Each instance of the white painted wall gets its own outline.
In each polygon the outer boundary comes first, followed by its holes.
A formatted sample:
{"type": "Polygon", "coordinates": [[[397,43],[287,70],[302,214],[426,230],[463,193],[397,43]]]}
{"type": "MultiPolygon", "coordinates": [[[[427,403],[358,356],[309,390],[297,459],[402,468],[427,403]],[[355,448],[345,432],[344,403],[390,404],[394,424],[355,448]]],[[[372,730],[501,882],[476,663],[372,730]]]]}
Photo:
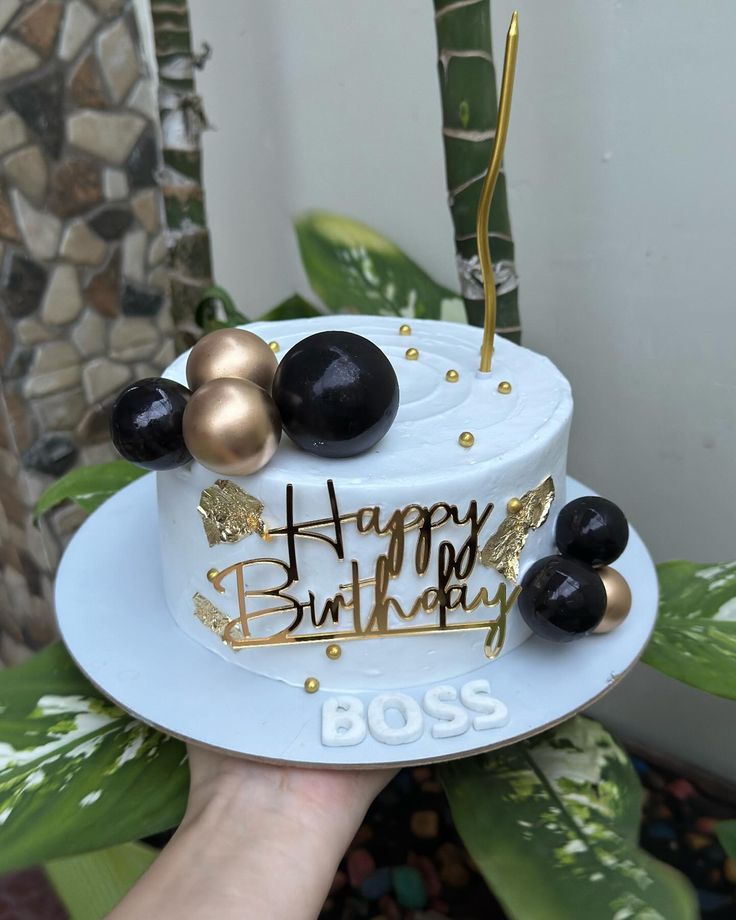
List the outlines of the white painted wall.
{"type": "MultiPolygon", "coordinates": [[[[736,256],[736,58],[733,53],[736,7],[732,0],[647,0],[565,0],[518,0],[521,34],[519,66],[507,160],[513,228],[516,236],[525,344],[549,355],[570,378],[577,402],[570,462],[571,472],[622,505],[659,560],[681,556],[708,562],[736,558],[736,300],[732,267],[736,256]]],[[[258,313],[297,289],[308,293],[290,226],[291,215],[316,205],[358,216],[393,238],[442,282],[455,287],[450,220],[446,209],[433,23],[430,0],[229,0],[190,0],[196,40],[210,42],[215,54],[198,81],[214,130],[205,137],[206,186],[217,276],[247,312],[258,313]]],[[[686,689],[641,667],[596,710],[621,731],[736,779],[735,706],[686,689]]],[[[499,58],[512,0],[493,0],[499,58]]]]}

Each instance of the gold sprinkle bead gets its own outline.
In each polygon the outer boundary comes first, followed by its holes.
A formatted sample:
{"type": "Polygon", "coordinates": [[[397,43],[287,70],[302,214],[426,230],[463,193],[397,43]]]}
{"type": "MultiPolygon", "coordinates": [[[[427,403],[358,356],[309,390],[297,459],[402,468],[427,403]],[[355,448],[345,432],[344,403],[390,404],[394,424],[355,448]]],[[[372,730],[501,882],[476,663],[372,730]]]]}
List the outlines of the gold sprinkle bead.
{"type": "Polygon", "coordinates": [[[218,569],[214,568],[210,568],[207,572],[206,578],[212,583],[218,577],[219,573],[218,569]]]}
{"type": "Polygon", "coordinates": [[[268,344],[272,352],[276,353],[280,351],[280,347],[278,342],[276,341],[270,341],[268,344]]]}
{"type": "Polygon", "coordinates": [[[326,656],[331,660],[338,660],[341,656],[341,647],[336,644],[329,644],[326,649],[326,656]]]}
{"type": "Polygon", "coordinates": [[[465,448],[469,448],[473,446],[475,441],[474,436],[471,432],[467,431],[463,431],[460,435],[458,439],[458,443],[465,448]]]}
{"type": "Polygon", "coordinates": [[[499,393],[505,395],[509,394],[512,390],[512,386],[510,382],[506,381],[501,381],[498,385],[497,389],[499,393]]]}
{"type": "Polygon", "coordinates": [[[453,369],[449,369],[446,373],[445,378],[446,381],[452,383],[458,382],[459,378],[459,374],[457,370],[453,369]]]}
{"type": "Polygon", "coordinates": [[[419,351],[415,347],[411,347],[406,350],[405,355],[406,359],[411,360],[417,360],[419,357],[419,351]]]}
{"type": "Polygon", "coordinates": [[[307,693],[312,694],[316,693],[319,689],[320,685],[318,679],[310,677],[305,680],[304,684],[304,688],[307,693]]]}
{"type": "Polygon", "coordinates": [[[514,497],[509,500],[506,507],[509,514],[515,515],[519,514],[523,510],[523,505],[519,498],[514,497]]]}
{"type": "Polygon", "coordinates": [[[412,331],[411,326],[407,324],[402,324],[399,329],[399,335],[406,336],[411,335],[412,331]]]}

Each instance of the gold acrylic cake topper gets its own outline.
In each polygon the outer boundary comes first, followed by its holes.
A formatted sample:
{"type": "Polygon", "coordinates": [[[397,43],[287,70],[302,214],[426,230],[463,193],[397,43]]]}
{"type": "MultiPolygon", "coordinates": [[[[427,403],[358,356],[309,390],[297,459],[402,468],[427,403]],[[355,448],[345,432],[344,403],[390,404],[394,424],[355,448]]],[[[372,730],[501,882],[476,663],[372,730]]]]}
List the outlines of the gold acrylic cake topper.
{"type": "Polygon", "coordinates": [[[552,477],[548,477],[541,485],[525,493],[519,501],[518,510],[509,513],[497,530],[488,540],[481,551],[480,558],[482,564],[496,569],[504,578],[515,582],[519,574],[519,560],[530,530],[537,530],[546,520],[555,497],[555,490],[552,477]]]}
{"type": "Polygon", "coordinates": [[[202,516],[205,533],[210,547],[222,543],[235,543],[254,532],[267,540],[268,532],[261,516],[264,506],[259,500],[250,495],[230,480],[218,479],[214,484],[202,492],[197,510],[202,516]]]}
{"type": "Polygon", "coordinates": [[[498,118],[490,161],[480,196],[476,224],[477,245],[483,280],[485,304],[484,330],[481,353],[480,372],[490,372],[496,323],[496,295],[495,280],[488,238],[488,225],[491,202],[501,166],[508,129],[518,46],[518,14],[514,11],[507,36],[498,111],[498,118]]]}
{"type": "MultiPolygon", "coordinates": [[[[228,617],[199,594],[194,595],[195,616],[233,649],[315,642],[333,642],[387,636],[415,636],[462,630],[485,630],[484,650],[487,658],[495,658],[504,646],[507,617],[522,590],[517,586],[509,590],[503,580],[493,590],[485,586],[470,588],[469,581],[478,562],[495,567],[503,577],[518,573],[518,558],[530,529],[542,526],[554,497],[552,477],[518,500],[517,514],[509,515],[480,553],[480,533],[495,508],[492,502],[480,506],[472,499],[464,510],[442,500],[428,507],[414,503],[387,513],[379,504],[341,514],[333,481],[326,482],[330,512],[328,517],[302,521],[294,519],[294,486],[286,485],[285,525],[271,529],[268,535],[275,548],[283,538],[286,558],[250,558],[207,573],[214,589],[237,603],[237,614],[228,617]],[[318,600],[313,590],[300,584],[300,547],[303,540],[324,543],[339,561],[349,564],[350,577],[333,595],[318,600]],[[362,535],[386,538],[385,549],[363,570],[366,561],[346,558],[345,531],[349,526],[362,535]],[[392,579],[400,578],[407,557],[422,590],[410,603],[391,594],[392,579]],[[496,608],[494,615],[478,620],[465,620],[462,616],[481,608],[496,608]],[[434,536],[448,525],[457,541],[434,536]]],[[[217,498],[226,502],[221,489],[217,498]]],[[[250,503],[261,504],[249,495],[250,503]]]]}

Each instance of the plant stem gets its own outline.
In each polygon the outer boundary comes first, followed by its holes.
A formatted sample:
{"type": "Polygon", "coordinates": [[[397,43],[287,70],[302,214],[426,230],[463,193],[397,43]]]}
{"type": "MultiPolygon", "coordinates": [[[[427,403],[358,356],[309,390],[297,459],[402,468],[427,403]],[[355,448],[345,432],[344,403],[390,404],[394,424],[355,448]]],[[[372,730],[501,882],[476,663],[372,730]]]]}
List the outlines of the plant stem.
{"type": "Polygon", "coordinates": [[[189,15],[186,0],[150,0],[159,83],[158,97],[162,134],[163,169],[160,183],[163,195],[169,239],[169,271],[171,283],[172,315],[179,332],[179,345],[186,348],[194,323],[194,312],[203,292],[212,282],[212,274],[209,233],[207,229],[201,171],[200,133],[207,125],[201,99],[195,92],[194,67],[201,67],[208,54],[207,47],[198,58],[192,51],[189,15]]]}
{"type": "MultiPolygon", "coordinates": [[[[475,325],[483,326],[484,296],[477,247],[475,223],[481,189],[490,158],[497,116],[496,76],[492,57],[490,0],[434,0],[439,75],[443,115],[443,133],[449,206],[454,226],[458,272],[469,321],[475,325]]],[[[514,264],[514,247],[509,219],[505,176],[502,169],[498,179],[489,217],[489,242],[496,280],[498,319],[497,332],[516,341],[520,339],[521,330],[518,306],[518,284],[514,264]]]]}

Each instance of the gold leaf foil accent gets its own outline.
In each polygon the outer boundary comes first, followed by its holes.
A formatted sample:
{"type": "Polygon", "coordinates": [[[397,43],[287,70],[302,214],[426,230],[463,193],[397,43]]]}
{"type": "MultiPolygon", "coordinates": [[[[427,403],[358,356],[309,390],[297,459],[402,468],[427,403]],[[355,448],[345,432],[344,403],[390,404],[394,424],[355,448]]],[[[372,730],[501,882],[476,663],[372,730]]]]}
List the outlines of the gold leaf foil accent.
{"type": "Polygon", "coordinates": [[[521,506],[520,510],[514,514],[509,514],[481,550],[480,560],[483,565],[494,568],[505,578],[514,582],[519,578],[519,560],[530,530],[537,530],[546,520],[555,497],[555,489],[552,477],[548,477],[543,483],[523,495],[520,500],[521,506]]]}
{"type": "Polygon", "coordinates": [[[231,620],[224,614],[207,598],[197,592],[193,595],[194,609],[194,614],[201,623],[221,638],[223,638],[224,629],[231,620]]]}
{"type": "Polygon", "coordinates": [[[197,510],[202,516],[205,533],[210,547],[222,543],[235,543],[253,533],[258,533],[262,538],[267,539],[267,528],[261,516],[264,506],[258,499],[243,490],[229,479],[218,479],[214,484],[202,492],[197,510]]]}

